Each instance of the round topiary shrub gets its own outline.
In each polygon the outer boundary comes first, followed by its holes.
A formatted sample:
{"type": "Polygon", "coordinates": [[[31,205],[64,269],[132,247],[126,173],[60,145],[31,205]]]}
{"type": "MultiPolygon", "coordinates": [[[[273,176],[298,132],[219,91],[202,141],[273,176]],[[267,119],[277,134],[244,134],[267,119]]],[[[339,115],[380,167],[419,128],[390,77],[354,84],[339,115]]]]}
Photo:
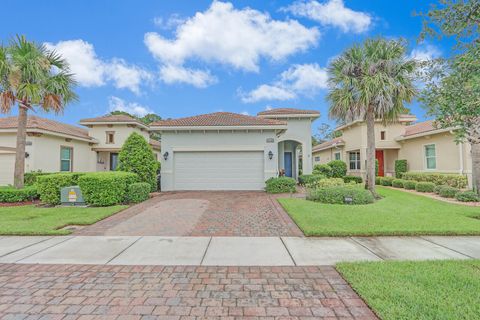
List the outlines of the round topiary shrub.
{"type": "Polygon", "coordinates": [[[328,178],[332,177],[332,169],[329,165],[325,164],[318,164],[316,165],[315,165],[313,170],[313,174],[320,174],[325,176],[328,178]]]}
{"type": "Polygon", "coordinates": [[[334,161],[330,161],[327,165],[331,167],[331,177],[334,178],[341,178],[345,176],[346,176],[347,171],[347,167],[346,163],[340,160],[332,160],[334,161]]]}
{"type": "Polygon", "coordinates": [[[474,191],[468,190],[470,191],[464,191],[458,192],[455,196],[455,197],[458,201],[465,202],[476,202],[480,201],[480,196],[476,193],[474,191]]]}
{"type": "Polygon", "coordinates": [[[274,178],[272,177],[266,181],[266,187],[265,189],[267,193],[274,193],[272,194],[281,193],[291,193],[296,192],[296,183],[295,179],[288,177],[280,177],[274,178]]]}
{"type": "Polygon", "coordinates": [[[408,180],[404,182],[404,188],[408,190],[415,190],[416,188],[416,186],[417,182],[412,180],[408,180]]]}
{"type": "Polygon", "coordinates": [[[404,188],[404,186],[405,180],[401,179],[394,179],[392,182],[392,186],[396,188],[404,188]]]}
{"type": "Polygon", "coordinates": [[[392,186],[392,183],[394,179],[393,177],[385,177],[381,178],[380,182],[382,186],[392,186]]]}
{"type": "Polygon", "coordinates": [[[415,190],[418,192],[423,192],[421,193],[429,192],[433,192],[435,187],[435,184],[431,182],[418,182],[416,185],[415,190]]]}
{"type": "Polygon", "coordinates": [[[356,205],[365,204],[369,204],[374,202],[374,197],[370,191],[358,186],[334,186],[336,187],[323,188],[315,189],[310,191],[307,197],[307,200],[330,204],[351,204],[356,205]]]}
{"type": "Polygon", "coordinates": [[[126,198],[129,203],[137,203],[142,202],[148,199],[149,198],[150,190],[151,188],[149,184],[144,182],[138,182],[140,183],[135,183],[131,184],[127,187],[127,191],[126,198]]]}
{"type": "Polygon", "coordinates": [[[460,189],[448,186],[442,186],[439,190],[438,194],[442,197],[447,198],[454,198],[457,193],[460,192],[460,189]]]}

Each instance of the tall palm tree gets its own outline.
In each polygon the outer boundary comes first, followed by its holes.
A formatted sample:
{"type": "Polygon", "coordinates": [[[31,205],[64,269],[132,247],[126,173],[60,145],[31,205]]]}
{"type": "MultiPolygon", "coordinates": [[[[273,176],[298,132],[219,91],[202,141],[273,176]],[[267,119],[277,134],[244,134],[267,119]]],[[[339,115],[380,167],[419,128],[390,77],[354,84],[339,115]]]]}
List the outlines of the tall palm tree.
{"type": "Polygon", "coordinates": [[[0,45],[0,112],[9,113],[15,105],[18,105],[18,122],[14,179],[14,186],[22,189],[24,182],[27,110],[35,111],[36,107],[48,112],[60,113],[68,102],[78,99],[72,88],[75,84],[67,63],[62,57],[53,51],[48,51],[44,46],[26,40],[25,36],[18,36],[6,47],[0,45]]]}
{"type": "Polygon", "coordinates": [[[405,112],[404,102],[411,102],[417,93],[413,80],[416,67],[416,60],[406,58],[406,49],[403,41],[391,40],[380,38],[366,40],[362,45],[356,45],[348,49],[331,63],[328,69],[329,77],[329,92],[327,98],[330,104],[329,114],[331,118],[345,122],[356,120],[365,120],[367,125],[367,151],[366,188],[375,194],[375,135],[374,126],[376,120],[380,120],[385,124],[396,121],[399,114],[405,112]]]}

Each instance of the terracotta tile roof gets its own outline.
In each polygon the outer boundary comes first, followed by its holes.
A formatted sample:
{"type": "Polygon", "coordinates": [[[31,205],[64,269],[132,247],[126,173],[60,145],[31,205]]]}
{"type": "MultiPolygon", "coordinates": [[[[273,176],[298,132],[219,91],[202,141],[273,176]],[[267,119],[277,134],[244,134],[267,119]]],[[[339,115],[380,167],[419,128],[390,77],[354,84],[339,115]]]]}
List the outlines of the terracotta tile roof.
{"type": "Polygon", "coordinates": [[[273,109],[259,112],[257,115],[283,115],[296,114],[294,115],[302,114],[309,115],[307,114],[312,114],[319,115],[320,113],[319,111],[313,110],[307,110],[291,108],[277,108],[273,109]]]}
{"type": "Polygon", "coordinates": [[[405,133],[402,135],[405,137],[427,132],[432,131],[438,129],[434,126],[434,122],[433,120],[428,120],[430,121],[421,122],[413,125],[407,126],[405,129],[405,133]]]}
{"type": "Polygon", "coordinates": [[[111,123],[118,122],[127,122],[143,124],[140,121],[134,118],[127,115],[120,114],[118,115],[107,115],[99,117],[82,119],[81,118],[80,123],[89,123],[100,122],[98,123],[107,122],[113,122],[111,123]]]}
{"type": "Polygon", "coordinates": [[[317,145],[312,148],[312,152],[325,149],[331,147],[336,144],[343,144],[345,143],[343,139],[340,137],[336,138],[335,138],[329,141],[327,141],[317,145]]]}
{"type": "MultiPolygon", "coordinates": [[[[27,129],[33,130],[38,129],[58,133],[78,137],[85,139],[94,140],[88,135],[88,131],[82,128],[62,123],[52,120],[31,115],[27,119],[27,129]]],[[[8,117],[4,118],[0,118],[0,129],[16,129],[18,125],[17,117],[8,117]]]]}
{"type": "Polygon", "coordinates": [[[160,148],[161,147],[161,143],[159,141],[152,139],[150,139],[149,142],[149,144],[153,146],[154,147],[160,148]]]}
{"type": "Polygon", "coordinates": [[[258,126],[281,125],[286,125],[286,122],[276,120],[238,114],[227,112],[217,112],[213,113],[189,117],[174,119],[161,120],[151,124],[151,126],[178,127],[203,126],[212,126],[216,127],[227,126],[258,126]]]}

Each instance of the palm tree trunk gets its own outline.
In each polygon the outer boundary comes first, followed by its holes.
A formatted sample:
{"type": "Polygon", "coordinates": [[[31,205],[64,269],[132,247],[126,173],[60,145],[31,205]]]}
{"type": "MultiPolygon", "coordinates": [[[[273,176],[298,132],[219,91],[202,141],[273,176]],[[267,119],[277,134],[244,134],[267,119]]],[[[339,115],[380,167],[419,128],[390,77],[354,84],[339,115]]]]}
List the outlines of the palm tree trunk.
{"type": "Polygon", "coordinates": [[[27,118],[27,108],[21,104],[19,104],[18,124],[17,129],[16,154],[14,174],[14,184],[15,188],[24,188],[25,157],[26,134],[27,118]]]}
{"type": "Polygon", "coordinates": [[[366,183],[365,187],[369,190],[376,196],[375,187],[375,132],[374,128],[375,124],[375,115],[373,112],[367,111],[366,119],[367,129],[367,142],[366,163],[367,161],[366,168],[366,183]]]}
{"type": "Polygon", "coordinates": [[[471,145],[472,161],[472,173],[473,187],[475,191],[479,194],[480,194],[480,143],[472,143],[471,145]]]}

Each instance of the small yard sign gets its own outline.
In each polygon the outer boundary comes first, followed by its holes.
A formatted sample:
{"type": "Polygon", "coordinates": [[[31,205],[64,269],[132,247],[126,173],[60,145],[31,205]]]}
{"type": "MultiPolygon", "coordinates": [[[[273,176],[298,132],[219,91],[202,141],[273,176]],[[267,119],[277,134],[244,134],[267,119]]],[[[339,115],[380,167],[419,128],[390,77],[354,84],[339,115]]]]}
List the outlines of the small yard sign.
{"type": "Polygon", "coordinates": [[[79,186],[68,186],[70,187],[65,187],[61,189],[61,201],[62,205],[67,206],[82,206],[86,205],[84,200],[80,189],[79,186]]]}

